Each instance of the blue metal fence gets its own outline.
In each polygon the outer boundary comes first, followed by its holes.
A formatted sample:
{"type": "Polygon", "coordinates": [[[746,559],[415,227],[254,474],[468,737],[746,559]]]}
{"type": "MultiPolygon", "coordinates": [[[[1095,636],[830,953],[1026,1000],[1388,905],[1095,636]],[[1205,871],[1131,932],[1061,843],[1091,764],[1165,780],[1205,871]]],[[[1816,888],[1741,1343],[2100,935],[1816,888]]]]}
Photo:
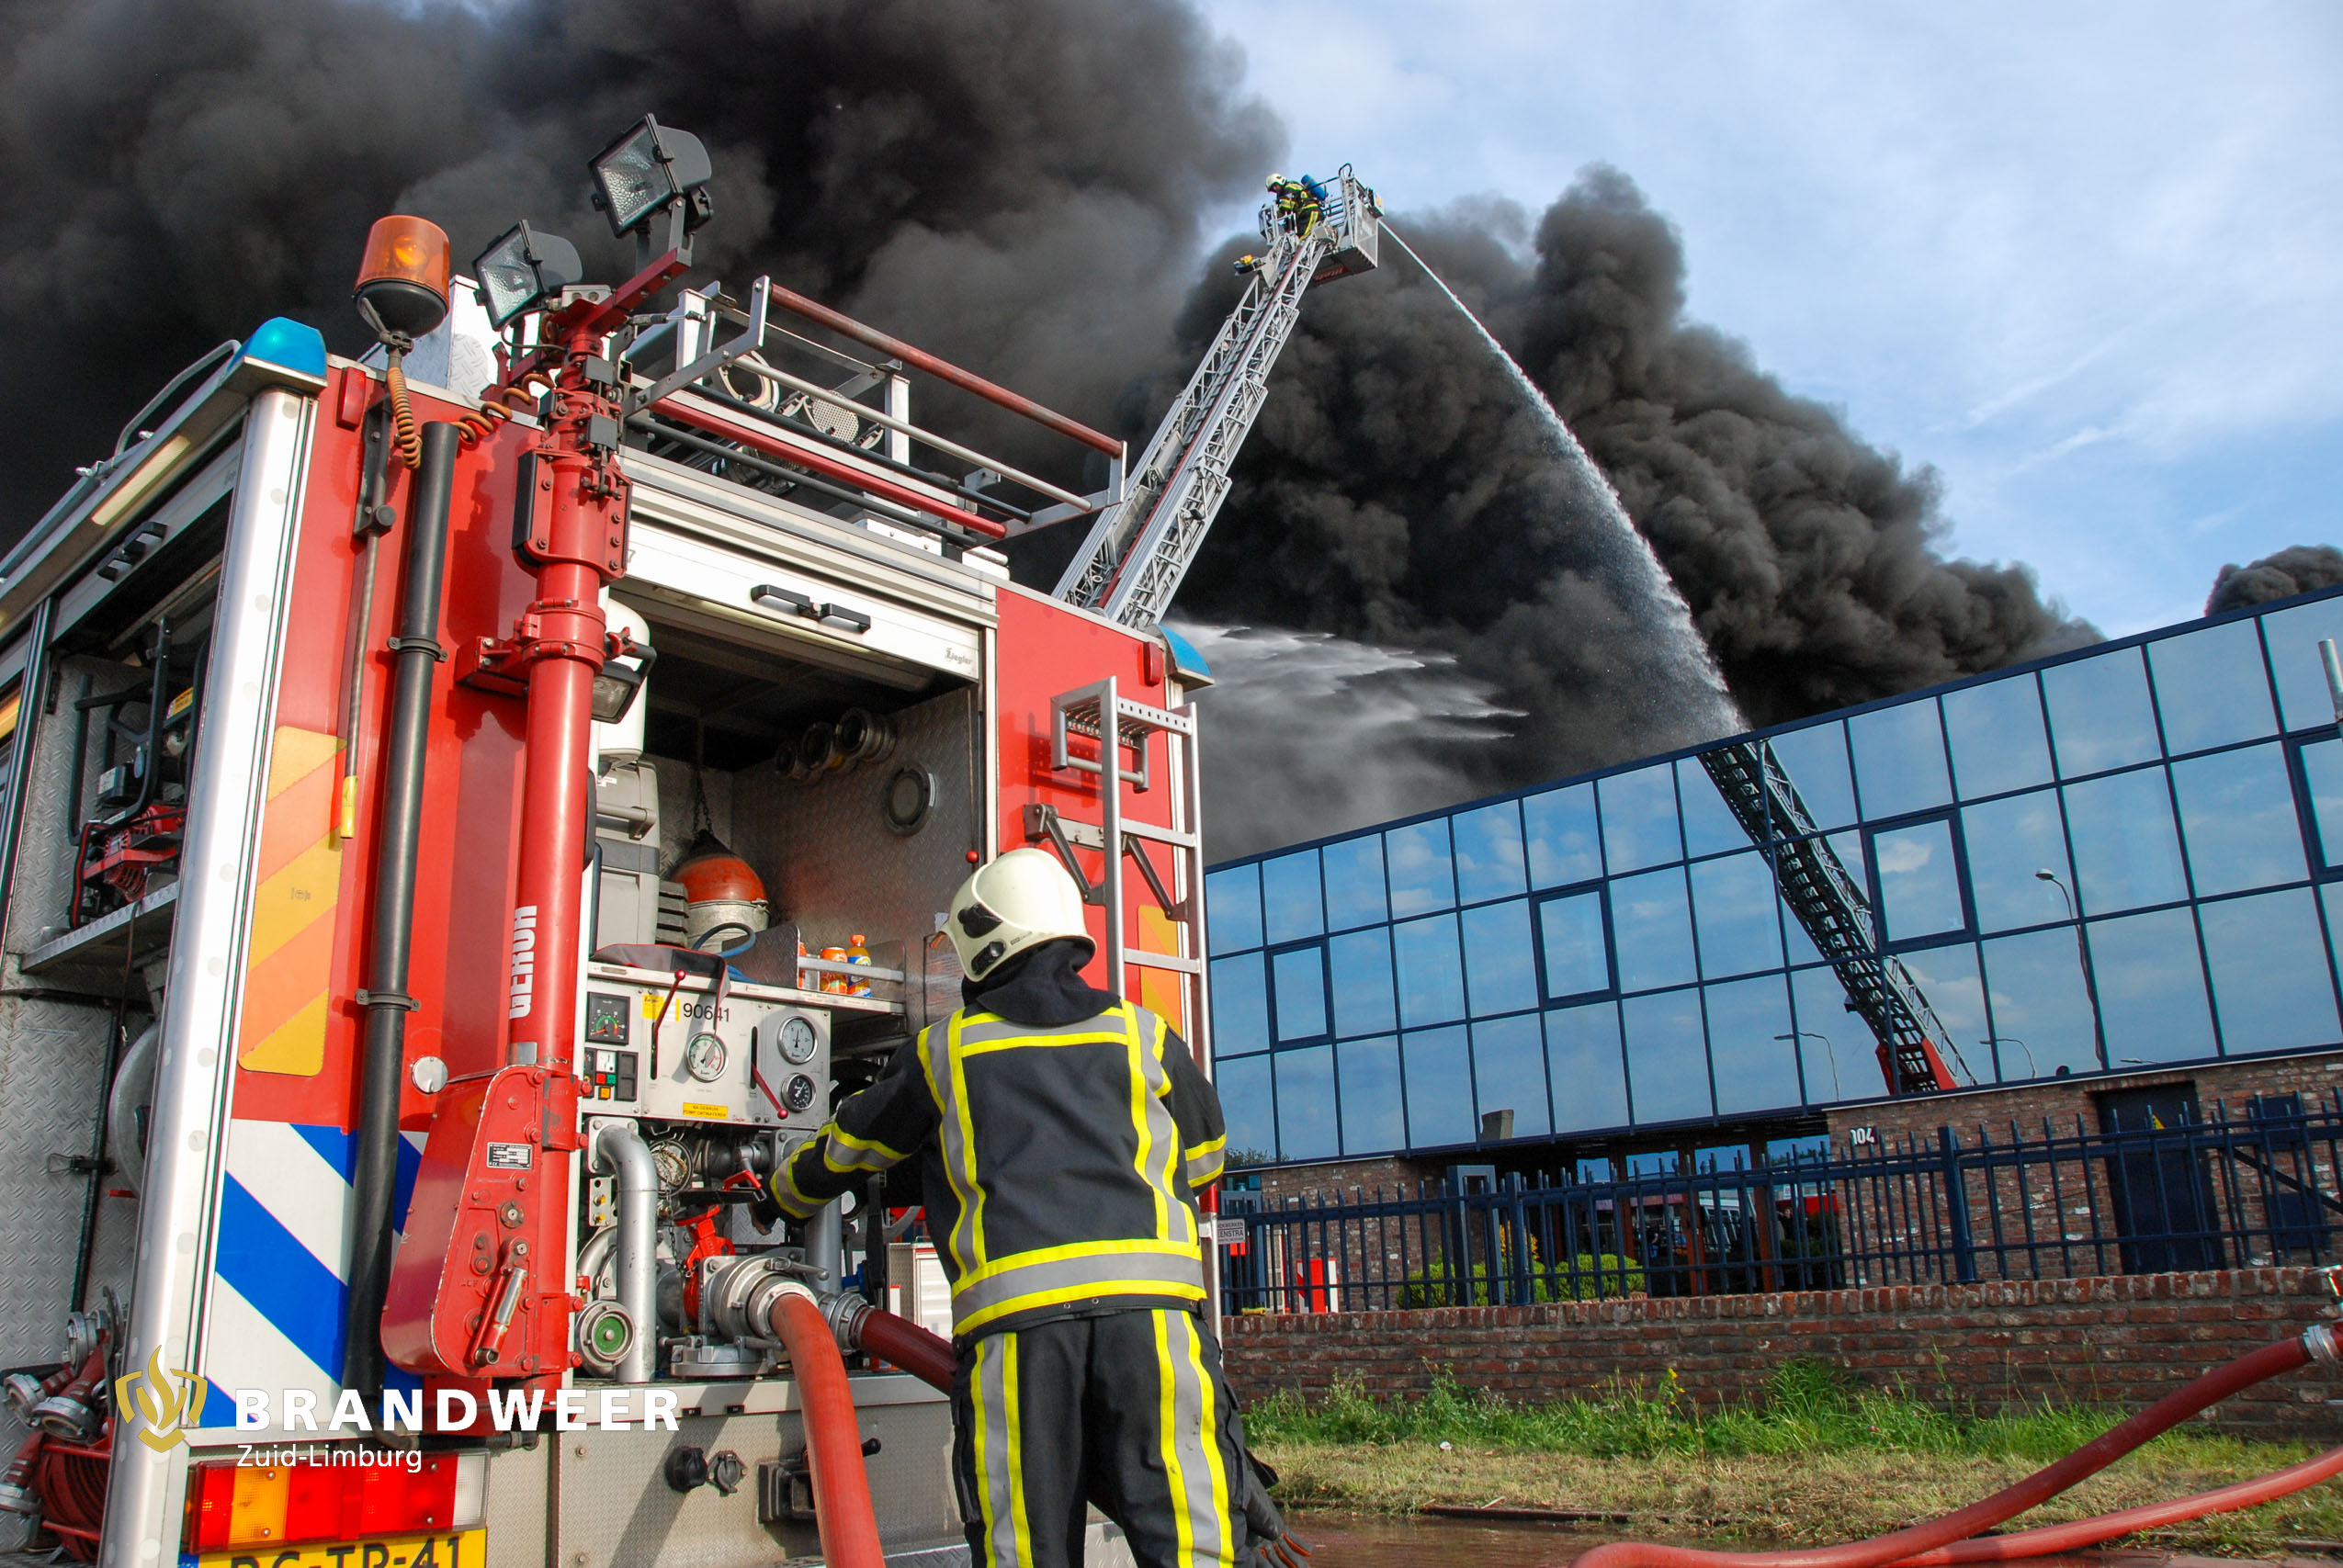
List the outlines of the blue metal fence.
{"type": "Polygon", "coordinates": [[[2335,1260],[2343,1199],[2337,1178],[2343,1090],[2306,1106],[2299,1095],[2257,1097],[2243,1109],[2088,1126],[1954,1130],[1744,1165],[1589,1181],[1506,1176],[1325,1199],[1223,1192],[1224,1247],[1224,1307],[1230,1312],[1311,1312],[1500,1304],[1642,1294],[1667,1296],[2153,1272],[2335,1260]]]}

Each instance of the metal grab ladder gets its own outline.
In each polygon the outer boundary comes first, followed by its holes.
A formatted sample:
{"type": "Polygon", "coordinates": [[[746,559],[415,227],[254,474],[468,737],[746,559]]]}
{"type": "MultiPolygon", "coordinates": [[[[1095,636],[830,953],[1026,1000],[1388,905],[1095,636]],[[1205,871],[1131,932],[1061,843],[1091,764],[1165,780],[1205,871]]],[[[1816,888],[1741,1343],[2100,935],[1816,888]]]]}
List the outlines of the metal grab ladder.
{"type": "Polygon", "coordinates": [[[1185,1031],[1202,1060],[1208,1060],[1208,1001],[1203,933],[1203,869],[1194,705],[1167,710],[1122,697],[1113,678],[1060,694],[1051,700],[1051,767],[1054,772],[1090,775],[1097,780],[1100,820],[1094,823],[1069,819],[1047,803],[1028,804],[1023,810],[1026,837],[1053,848],[1081,887],[1085,903],[1104,908],[1107,929],[1108,988],[1122,996],[1128,966],[1171,971],[1187,977],[1190,1000],[1185,1031]],[[1128,942],[1125,860],[1136,863],[1141,880],[1176,932],[1178,953],[1158,953],[1128,942]],[[1172,825],[1168,827],[1126,818],[1122,807],[1120,784],[1148,793],[1159,784],[1149,744],[1160,735],[1168,739],[1172,825]],[[1100,852],[1104,867],[1093,880],[1075,854],[1077,847],[1100,852]],[[1149,844],[1168,849],[1172,863],[1168,881],[1150,857],[1149,844]],[[1072,743],[1079,737],[1096,743],[1095,758],[1075,753],[1072,743]],[[1126,750],[1136,765],[1125,766],[1126,750]]]}
{"type": "Polygon", "coordinates": [[[1375,198],[1345,165],[1308,235],[1295,235],[1264,209],[1262,229],[1270,244],[1267,256],[1137,465],[1125,500],[1102,512],[1053,592],[1056,598],[1095,611],[1124,626],[1150,628],[1160,621],[1228,492],[1231,463],[1259,415],[1271,370],[1296,327],[1303,296],[1312,283],[1372,269],[1377,250],[1375,198]]]}
{"type": "Polygon", "coordinates": [[[1768,852],[1782,897],[1845,987],[1851,1010],[1862,1016],[1878,1041],[1878,1057],[1891,1094],[1948,1091],[1960,1086],[1944,1061],[1946,1053],[1960,1061],[1960,1053],[1913,978],[1896,957],[1877,954],[1873,916],[1867,898],[1815,824],[1797,790],[1765,741],[1747,741],[1704,752],[1700,759],[1724,799],[1753,842],[1768,852]]]}

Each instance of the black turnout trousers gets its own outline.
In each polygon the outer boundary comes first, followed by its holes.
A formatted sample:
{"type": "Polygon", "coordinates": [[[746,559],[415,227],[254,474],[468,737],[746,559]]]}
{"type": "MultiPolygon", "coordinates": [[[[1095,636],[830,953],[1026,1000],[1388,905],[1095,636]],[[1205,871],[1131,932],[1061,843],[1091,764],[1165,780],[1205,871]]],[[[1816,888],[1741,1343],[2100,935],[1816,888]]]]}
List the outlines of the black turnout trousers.
{"type": "Polygon", "coordinates": [[[1243,1544],[1241,1429],[1224,1381],[1217,1346],[1193,1311],[1164,1308],[1122,1310],[986,1335],[960,1347],[953,1395],[955,1481],[975,1568],[1071,1568],[1082,1562],[1087,1506],[1093,1504],[1124,1529],[1138,1568],[1228,1568],[1243,1544]]]}

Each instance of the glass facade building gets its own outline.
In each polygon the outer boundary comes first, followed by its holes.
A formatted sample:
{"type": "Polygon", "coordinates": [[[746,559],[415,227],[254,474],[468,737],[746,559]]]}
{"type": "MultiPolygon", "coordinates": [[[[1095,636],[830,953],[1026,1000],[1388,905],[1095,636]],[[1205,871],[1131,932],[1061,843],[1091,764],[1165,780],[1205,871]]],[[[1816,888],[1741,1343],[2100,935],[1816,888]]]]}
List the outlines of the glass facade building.
{"type": "MultiPolygon", "coordinates": [[[[1775,883],[1778,829],[1747,829],[1712,782],[1702,748],[1212,868],[1207,880],[1216,1070],[1235,1149],[1277,1163],[1463,1147],[1510,1128],[1513,1139],[1592,1136],[1778,1119],[1887,1092],[1873,1036],[1775,883]]],[[[1871,951],[1901,965],[1944,1028],[1955,1080],[1980,1086],[2343,1045],[2335,958],[2343,926],[2343,750],[2316,645],[2343,636],[2343,595],[2331,593],[2200,621],[1724,743],[1762,739],[1868,908],[1871,951]]]]}

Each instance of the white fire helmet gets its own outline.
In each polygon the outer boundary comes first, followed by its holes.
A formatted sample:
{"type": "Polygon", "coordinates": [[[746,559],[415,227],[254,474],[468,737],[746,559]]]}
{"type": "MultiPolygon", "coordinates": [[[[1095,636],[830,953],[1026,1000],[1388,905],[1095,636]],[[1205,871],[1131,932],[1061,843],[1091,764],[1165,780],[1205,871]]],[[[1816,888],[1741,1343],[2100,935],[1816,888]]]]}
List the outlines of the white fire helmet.
{"type": "Polygon", "coordinates": [[[1077,884],[1053,855],[1037,848],[1020,848],[1004,853],[972,873],[953,898],[946,928],[965,973],[979,982],[1011,957],[1039,943],[1061,938],[1077,938],[1094,953],[1095,943],[1087,931],[1082,900],[1077,884]]]}

